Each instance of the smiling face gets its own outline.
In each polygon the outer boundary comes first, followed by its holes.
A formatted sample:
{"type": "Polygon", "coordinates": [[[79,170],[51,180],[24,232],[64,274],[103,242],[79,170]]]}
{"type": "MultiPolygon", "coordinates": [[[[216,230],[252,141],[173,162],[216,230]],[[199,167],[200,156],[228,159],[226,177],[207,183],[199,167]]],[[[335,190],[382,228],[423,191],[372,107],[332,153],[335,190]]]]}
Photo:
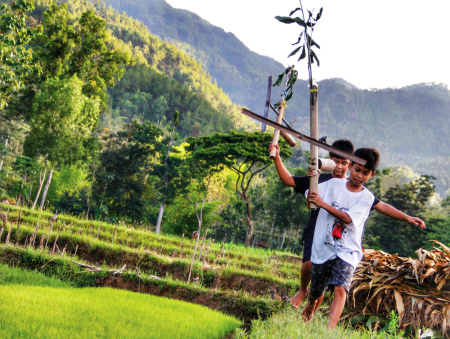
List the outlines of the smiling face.
{"type": "Polygon", "coordinates": [[[330,158],[336,163],[336,166],[334,170],[333,171],[333,177],[338,178],[346,178],[346,173],[351,163],[349,159],[347,159],[339,158],[335,157],[330,158]]]}
{"type": "Polygon", "coordinates": [[[350,190],[354,189],[359,190],[361,190],[362,185],[375,175],[375,171],[368,169],[360,164],[354,163],[350,166],[350,178],[348,182],[348,186],[350,190]]]}

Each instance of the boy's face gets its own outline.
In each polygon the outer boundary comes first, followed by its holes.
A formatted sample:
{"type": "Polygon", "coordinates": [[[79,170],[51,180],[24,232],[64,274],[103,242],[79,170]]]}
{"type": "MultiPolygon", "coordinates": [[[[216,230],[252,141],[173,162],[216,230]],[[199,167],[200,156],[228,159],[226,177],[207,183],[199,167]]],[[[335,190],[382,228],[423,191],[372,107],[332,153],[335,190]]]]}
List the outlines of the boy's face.
{"type": "Polygon", "coordinates": [[[347,171],[351,163],[349,159],[347,159],[339,158],[335,157],[330,158],[336,163],[336,166],[334,170],[333,171],[333,176],[337,178],[345,178],[346,174],[347,171]]]}
{"type": "Polygon", "coordinates": [[[371,178],[375,175],[375,171],[368,169],[360,164],[354,163],[350,165],[350,179],[349,179],[353,185],[357,186],[361,186],[364,184],[371,178]]]}

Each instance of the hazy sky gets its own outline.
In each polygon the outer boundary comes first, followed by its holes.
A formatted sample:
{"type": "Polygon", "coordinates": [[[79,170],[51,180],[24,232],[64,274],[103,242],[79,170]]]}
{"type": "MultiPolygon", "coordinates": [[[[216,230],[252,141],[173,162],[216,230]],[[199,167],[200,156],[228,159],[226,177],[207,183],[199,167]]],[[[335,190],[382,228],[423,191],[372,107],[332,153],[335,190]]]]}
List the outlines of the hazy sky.
{"type": "MultiPolygon", "coordinates": [[[[315,67],[313,73],[316,80],[334,77],[340,77],[361,88],[374,88],[397,87],[424,82],[432,82],[450,84],[450,69],[447,64],[450,60],[449,34],[450,30],[450,0],[440,0],[419,1],[411,0],[302,0],[304,8],[318,12],[320,6],[324,8],[323,15],[314,32],[313,38],[322,47],[317,52],[321,63],[321,67],[315,67]]],[[[306,63],[287,57],[294,48],[291,44],[296,41],[301,27],[295,24],[282,24],[273,18],[278,15],[288,16],[291,10],[299,6],[299,0],[229,0],[225,1],[209,0],[165,0],[173,7],[186,9],[197,14],[214,25],[234,34],[250,49],[259,54],[271,57],[285,65],[296,65],[302,78],[306,78],[306,63]]]]}

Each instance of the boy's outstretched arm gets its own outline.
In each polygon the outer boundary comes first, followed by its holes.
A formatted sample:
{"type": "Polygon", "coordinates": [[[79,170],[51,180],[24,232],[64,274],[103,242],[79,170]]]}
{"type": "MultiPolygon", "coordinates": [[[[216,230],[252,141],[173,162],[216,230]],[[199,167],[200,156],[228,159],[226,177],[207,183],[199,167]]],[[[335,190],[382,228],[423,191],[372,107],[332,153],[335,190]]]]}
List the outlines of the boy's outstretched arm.
{"type": "Polygon", "coordinates": [[[339,210],[324,202],[319,193],[315,192],[310,192],[308,196],[308,201],[314,203],[317,207],[325,209],[328,212],[336,218],[345,223],[345,224],[349,224],[353,222],[349,215],[345,212],[339,210]]]}
{"type": "Polygon", "coordinates": [[[274,163],[277,171],[280,178],[284,184],[291,187],[295,187],[295,183],[293,177],[285,167],[280,156],[280,147],[277,145],[273,145],[271,142],[268,150],[270,154],[270,152],[275,146],[276,150],[276,154],[274,159],[274,163]]]}
{"type": "Polygon", "coordinates": [[[381,201],[380,202],[376,204],[373,208],[382,213],[386,215],[395,219],[404,220],[409,223],[412,224],[420,226],[422,228],[426,228],[425,222],[419,218],[415,217],[412,217],[400,211],[394,207],[388,204],[381,201]]]}

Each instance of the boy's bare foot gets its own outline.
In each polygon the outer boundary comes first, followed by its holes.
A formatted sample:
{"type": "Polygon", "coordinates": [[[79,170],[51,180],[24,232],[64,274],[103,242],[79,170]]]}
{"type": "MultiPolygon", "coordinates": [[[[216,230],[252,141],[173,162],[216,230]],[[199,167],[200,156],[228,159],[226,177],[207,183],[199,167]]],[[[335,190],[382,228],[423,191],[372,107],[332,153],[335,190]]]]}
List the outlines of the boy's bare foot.
{"type": "Polygon", "coordinates": [[[312,301],[308,300],[306,305],[302,313],[302,315],[304,322],[309,322],[312,318],[313,317],[316,306],[317,300],[312,303],[310,302],[312,301]]]}
{"type": "Polygon", "coordinates": [[[290,302],[293,307],[298,308],[300,307],[303,301],[307,294],[307,290],[305,291],[304,291],[301,289],[296,293],[293,298],[290,299],[290,302]]]}

